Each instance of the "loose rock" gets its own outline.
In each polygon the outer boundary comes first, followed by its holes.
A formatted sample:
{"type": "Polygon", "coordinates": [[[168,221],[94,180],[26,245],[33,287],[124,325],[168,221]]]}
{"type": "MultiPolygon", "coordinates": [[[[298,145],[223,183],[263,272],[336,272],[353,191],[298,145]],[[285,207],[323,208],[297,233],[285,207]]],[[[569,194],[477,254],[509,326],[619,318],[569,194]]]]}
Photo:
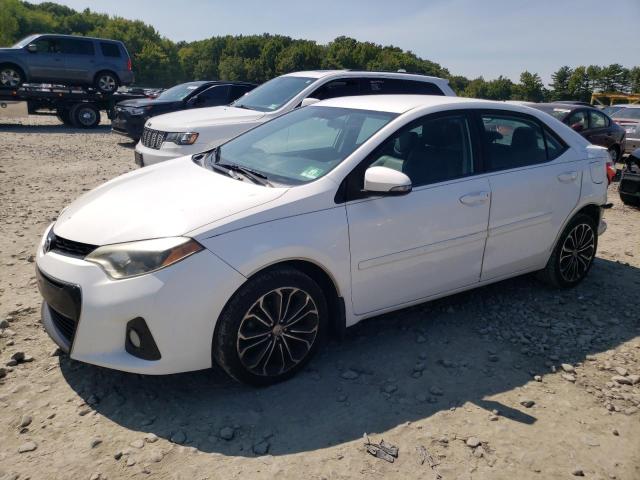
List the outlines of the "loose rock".
{"type": "Polygon", "coordinates": [[[30,441],[21,445],[18,449],[18,453],[24,453],[33,451],[37,449],[37,445],[34,441],[30,441]]]}
{"type": "Polygon", "coordinates": [[[233,439],[235,435],[235,432],[233,428],[229,427],[222,427],[224,428],[220,429],[219,434],[220,438],[225,439],[223,440],[229,441],[233,439]]]}
{"type": "Polygon", "coordinates": [[[475,448],[481,445],[481,441],[476,437],[469,437],[466,441],[466,445],[471,448],[475,448]]]}

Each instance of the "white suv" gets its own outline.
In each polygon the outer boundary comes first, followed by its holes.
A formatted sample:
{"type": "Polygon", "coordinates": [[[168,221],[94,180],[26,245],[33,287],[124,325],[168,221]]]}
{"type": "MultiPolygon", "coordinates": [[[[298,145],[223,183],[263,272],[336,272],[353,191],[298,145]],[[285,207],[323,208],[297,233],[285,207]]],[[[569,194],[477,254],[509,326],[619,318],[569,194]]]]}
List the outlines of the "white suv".
{"type": "Polygon", "coordinates": [[[146,122],[142,137],[135,150],[135,160],[138,165],[144,166],[186,155],[198,153],[211,149],[240,134],[260,124],[273,119],[296,108],[314,103],[319,100],[347,96],[381,94],[411,94],[456,96],[445,79],[414,74],[379,72],[340,71],[309,71],[292,73],[272,79],[239,99],[229,106],[205,108],[171,113],[151,118],[146,122]]]}

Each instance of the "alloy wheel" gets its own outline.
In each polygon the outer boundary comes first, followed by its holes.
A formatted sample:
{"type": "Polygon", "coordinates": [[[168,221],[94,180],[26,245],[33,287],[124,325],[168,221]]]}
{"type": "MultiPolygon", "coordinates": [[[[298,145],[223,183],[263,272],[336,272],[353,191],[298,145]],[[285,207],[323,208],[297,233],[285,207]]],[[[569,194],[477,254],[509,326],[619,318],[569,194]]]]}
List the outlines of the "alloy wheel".
{"type": "Polygon", "coordinates": [[[582,223],[575,226],[567,236],[564,241],[560,255],[560,274],[564,280],[571,283],[576,282],[586,275],[586,274],[595,254],[595,232],[590,224],[582,223]]]}
{"type": "Polygon", "coordinates": [[[104,92],[113,92],[116,88],[116,81],[114,77],[106,74],[99,77],[98,83],[99,89],[104,92]]]}
{"type": "Polygon", "coordinates": [[[301,289],[293,287],[282,287],[270,291],[259,298],[248,310],[241,321],[237,338],[237,352],[242,365],[252,373],[259,376],[275,376],[283,374],[300,363],[307,355],[313,346],[317,336],[320,318],[317,306],[310,294],[301,289]]]}
{"type": "Polygon", "coordinates": [[[90,127],[96,122],[97,115],[94,109],[88,108],[83,108],[78,111],[77,116],[77,120],[82,126],[86,127],[90,127]]]}
{"type": "Polygon", "coordinates": [[[11,68],[4,68],[0,73],[0,85],[7,87],[16,87],[20,84],[21,78],[20,74],[15,70],[11,68]]]}

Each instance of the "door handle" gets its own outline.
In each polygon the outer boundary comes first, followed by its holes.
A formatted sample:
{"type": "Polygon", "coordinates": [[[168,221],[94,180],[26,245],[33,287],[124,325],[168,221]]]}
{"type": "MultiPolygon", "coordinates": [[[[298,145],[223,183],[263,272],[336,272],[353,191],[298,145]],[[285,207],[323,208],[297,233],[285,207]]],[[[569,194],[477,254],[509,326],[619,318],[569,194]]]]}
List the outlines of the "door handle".
{"type": "Polygon", "coordinates": [[[490,193],[485,191],[476,192],[464,195],[459,199],[462,204],[469,206],[475,206],[483,204],[487,202],[490,197],[490,193]]]}
{"type": "Polygon", "coordinates": [[[576,171],[571,171],[567,172],[564,172],[558,175],[558,180],[563,183],[569,183],[575,180],[576,179],[578,175],[576,171]]]}

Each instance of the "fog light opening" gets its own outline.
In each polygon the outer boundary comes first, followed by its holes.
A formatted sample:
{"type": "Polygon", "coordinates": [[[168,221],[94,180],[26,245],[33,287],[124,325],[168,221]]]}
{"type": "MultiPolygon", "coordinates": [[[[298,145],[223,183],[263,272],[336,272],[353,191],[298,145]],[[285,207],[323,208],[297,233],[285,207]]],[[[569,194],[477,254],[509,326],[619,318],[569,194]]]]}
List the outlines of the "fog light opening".
{"type": "Polygon", "coordinates": [[[136,348],[140,348],[142,343],[140,336],[136,330],[132,328],[129,332],[129,340],[134,347],[136,348]]]}

